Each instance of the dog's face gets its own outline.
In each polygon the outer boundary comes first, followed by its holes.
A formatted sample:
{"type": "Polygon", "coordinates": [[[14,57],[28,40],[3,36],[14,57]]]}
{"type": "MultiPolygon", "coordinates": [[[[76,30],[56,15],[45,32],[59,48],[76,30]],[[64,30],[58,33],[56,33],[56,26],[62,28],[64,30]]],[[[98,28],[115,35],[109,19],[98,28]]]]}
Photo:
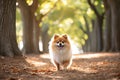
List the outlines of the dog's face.
{"type": "Polygon", "coordinates": [[[54,35],[53,46],[58,48],[61,49],[68,47],[70,44],[68,38],[68,36],[66,35],[54,35]]]}

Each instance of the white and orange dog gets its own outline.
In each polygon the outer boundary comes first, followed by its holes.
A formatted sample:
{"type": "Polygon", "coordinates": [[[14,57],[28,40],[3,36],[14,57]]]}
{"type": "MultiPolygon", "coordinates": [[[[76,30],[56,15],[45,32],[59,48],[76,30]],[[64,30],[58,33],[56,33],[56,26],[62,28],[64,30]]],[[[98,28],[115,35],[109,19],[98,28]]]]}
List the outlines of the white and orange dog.
{"type": "Polygon", "coordinates": [[[61,66],[63,69],[68,69],[70,66],[72,62],[72,52],[70,40],[68,36],[68,35],[65,34],[61,35],[55,34],[52,38],[50,42],[49,43],[49,52],[51,59],[52,63],[53,63],[57,70],[60,70],[61,66]]]}

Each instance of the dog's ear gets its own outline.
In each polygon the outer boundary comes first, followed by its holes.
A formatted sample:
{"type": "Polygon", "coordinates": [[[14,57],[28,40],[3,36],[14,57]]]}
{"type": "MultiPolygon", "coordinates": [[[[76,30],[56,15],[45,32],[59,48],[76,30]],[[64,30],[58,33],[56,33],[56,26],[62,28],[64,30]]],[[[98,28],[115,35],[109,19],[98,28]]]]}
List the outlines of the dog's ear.
{"type": "Polygon", "coordinates": [[[54,39],[58,38],[59,36],[60,35],[56,34],[54,35],[54,39]]]}
{"type": "Polygon", "coordinates": [[[65,34],[63,34],[63,36],[66,40],[67,39],[67,35],[65,34]]]}

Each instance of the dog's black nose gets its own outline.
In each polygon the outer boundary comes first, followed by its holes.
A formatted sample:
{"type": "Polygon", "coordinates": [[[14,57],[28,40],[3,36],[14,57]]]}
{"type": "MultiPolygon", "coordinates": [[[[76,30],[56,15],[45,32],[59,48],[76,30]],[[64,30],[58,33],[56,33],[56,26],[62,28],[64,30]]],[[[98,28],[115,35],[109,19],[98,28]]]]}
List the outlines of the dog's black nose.
{"type": "Polygon", "coordinates": [[[58,47],[63,47],[65,46],[61,43],[59,43],[58,47]]]}
{"type": "Polygon", "coordinates": [[[62,46],[62,43],[60,43],[59,46],[62,46]]]}

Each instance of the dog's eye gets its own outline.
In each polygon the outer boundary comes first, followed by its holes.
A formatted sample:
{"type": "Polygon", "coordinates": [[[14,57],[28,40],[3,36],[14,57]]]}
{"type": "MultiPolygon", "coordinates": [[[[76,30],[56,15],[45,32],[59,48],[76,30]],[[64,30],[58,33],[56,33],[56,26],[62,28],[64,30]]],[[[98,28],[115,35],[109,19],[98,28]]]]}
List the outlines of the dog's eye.
{"type": "Polygon", "coordinates": [[[56,42],[59,43],[59,41],[56,42]]]}
{"type": "Polygon", "coordinates": [[[64,41],[61,42],[64,43],[64,41]]]}

